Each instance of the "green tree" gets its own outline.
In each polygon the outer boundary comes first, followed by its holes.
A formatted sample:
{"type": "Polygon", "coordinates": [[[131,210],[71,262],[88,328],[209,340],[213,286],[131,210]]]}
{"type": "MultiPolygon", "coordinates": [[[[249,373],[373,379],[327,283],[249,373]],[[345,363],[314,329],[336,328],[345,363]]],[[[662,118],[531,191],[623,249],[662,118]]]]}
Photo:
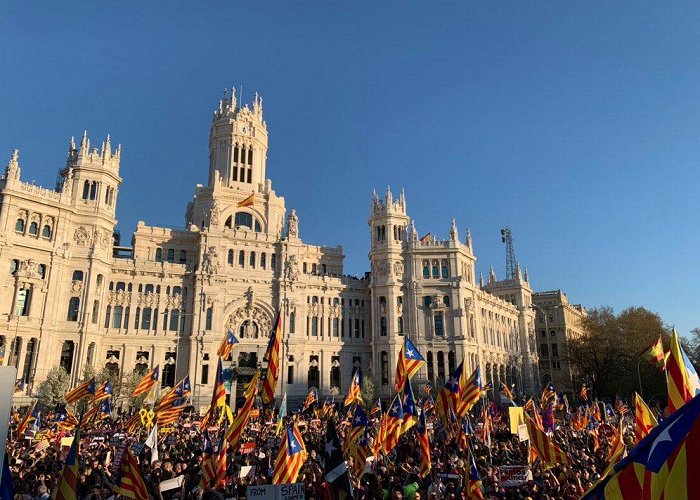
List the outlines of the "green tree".
{"type": "Polygon", "coordinates": [[[66,371],[61,367],[54,367],[48,372],[47,377],[38,387],[38,400],[45,406],[52,408],[65,403],[64,397],[69,385],[69,377],[66,371]]]}
{"type": "Polygon", "coordinates": [[[369,410],[373,407],[377,399],[375,386],[372,380],[368,377],[364,377],[362,384],[361,391],[361,395],[365,408],[369,410]]]}
{"type": "Polygon", "coordinates": [[[635,391],[639,392],[639,379],[641,378],[645,396],[663,399],[666,390],[664,376],[649,363],[640,359],[640,353],[661,335],[666,341],[670,335],[668,329],[658,315],[642,307],[629,307],[616,316],[612,308],[607,307],[589,310],[587,317],[583,319],[584,334],[579,338],[569,340],[567,358],[575,372],[582,374],[582,378],[592,390],[594,397],[613,399],[617,395],[628,397],[635,391]]]}

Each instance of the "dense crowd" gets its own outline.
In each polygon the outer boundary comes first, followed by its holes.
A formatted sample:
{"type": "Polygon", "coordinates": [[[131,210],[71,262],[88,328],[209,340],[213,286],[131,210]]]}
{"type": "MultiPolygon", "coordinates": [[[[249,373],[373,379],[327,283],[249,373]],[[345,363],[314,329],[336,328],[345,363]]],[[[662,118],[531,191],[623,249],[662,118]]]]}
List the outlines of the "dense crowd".
{"type": "MultiPolygon", "coordinates": [[[[532,477],[516,487],[506,487],[499,466],[529,465],[529,444],[510,432],[507,408],[496,409],[492,406],[493,431],[486,441],[480,434],[479,405],[473,409],[474,432],[465,439],[461,425],[441,421],[433,410],[427,418],[431,445],[431,471],[420,478],[421,459],[415,426],[406,432],[388,456],[370,457],[362,473],[353,475],[354,497],[360,499],[437,499],[472,498],[468,484],[473,484],[474,478],[469,476],[472,457],[481,480],[481,490],[485,498],[520,499],[579,498],[600,477],[609,461],[610,433],[606,431],[623,416],[609,416],[610,424],[602,423],[594,433],[587,429],[575,430],[571,413],[563,411],[557,413],[553,438],[572,461],[568,466],[549,466],[536,458],[530,466],[532,477]]],[[[274,415],[269,411],[249,424],[238,447],[228,450],[226,481],[216,489],[202,483],[202,459],[205,436],[198,430],[199,416],[186,412],[177,423],[159,431],[158,459],[152,462],[150,448],[143,445],[149,431],[141,426],[131,433],[126,431],[127,415],[105,420],[80,433],[78,499],[106,499],[111,497],[116,473],[113,466],[120,447],[129,446],[138,459],[142,475],[152,498],[166,500],[180,498],[245,498],[248,485],[271,484],[275,458],[280,441],[274,415]],[[159,492],[160,482],[184,475],[182,487],[159,492]]],[[[69,447],[62,442],[67,434],[56,430],[54,415],[49,412],[42,416],[40,427],[19,438],[14,433],[24,409],[14,413],[14,423],[7,449],[16,499],[47,499],[56,487],[69,447]]],[[[351,426],[346,411],[338,408],[323,415],[313,409],[287,417],[287,423],[296,422],[309,455],[296,481],[304,484],[306,499],[330,498],[328,487],[324,481],[324,465],[325,429],[329,418],[334,422],[342,441],[351,426]]],[[[628,415],[623,425],[624,437],[629,450],[633,443],[633,423],[628,415]]],[[[357,472],[364,468],[348,453],[348,468],[357,472]]],[[[212,441],[216,444],[223,431],[216,425],[210,429],[212,441]]],[[[373,415],[370,429],[376,429],[379,415],[373,415]]]]}

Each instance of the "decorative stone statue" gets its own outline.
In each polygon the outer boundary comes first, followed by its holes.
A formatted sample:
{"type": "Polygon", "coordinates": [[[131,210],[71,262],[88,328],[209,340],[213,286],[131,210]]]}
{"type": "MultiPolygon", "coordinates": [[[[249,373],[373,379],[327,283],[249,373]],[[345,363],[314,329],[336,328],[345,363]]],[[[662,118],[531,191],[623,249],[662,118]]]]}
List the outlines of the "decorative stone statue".
{"type": "Polygon", "coordinates": [[[296,212],[293,207],[288,217],[288,237],[298,238],[298,218],[296,212]]]}
{"type": "Polygon", "coordinates": [[[216,228],[219,224],[220,213],[220,209],[218,204],[216,200],[213,200],[210,210],[209,215],[209,225],[216,228]]]}
{"type": "Polygon", "coordinates": [[[454,241],[459,241],[457,228],[455,219],[453,218],[452,217],[450,232],[450,239],[454,241]]]}

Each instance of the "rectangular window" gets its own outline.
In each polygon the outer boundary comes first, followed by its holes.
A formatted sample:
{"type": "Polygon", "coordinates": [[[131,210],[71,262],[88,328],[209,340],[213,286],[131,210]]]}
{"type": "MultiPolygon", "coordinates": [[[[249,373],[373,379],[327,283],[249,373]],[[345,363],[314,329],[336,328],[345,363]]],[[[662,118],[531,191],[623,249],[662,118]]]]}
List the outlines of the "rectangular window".
{"type": "Polygon", "coordinates": [[[541,343],[540,348],[540,356],[544,357],[548,357],[548,351],[547,344],[545,343],[541,343]]]}
{"type": "Polygon", "coordinates": [[[354,334],[355,338],[359,338],[360,334],[360,321],[359,319],[355,319],[354,322],[354,334]]]}
{"type": "Polygon", "coordinates": [[[339,337],[339,318],[334,318],[333,321],[333,336],[335,337],[339,337]]]}
{"type": "Polygon", "coordinates": [[[398,324],[398,333],[402,334],[404,333],[403,326],[403,318],[404,317],[400,316],[397,318],[398,324]]]}
{"type": "Polygon", "coordinates": [[[141,328],[145,330],[150,330],[151,326],[151,322],[152,310],[151,308],[144,308],[143,312],[142,313],[142,317],[141,328]]]}
{"type": "Polygon", "coordinates": [[[381,351],[381,367],[382,385],[388,385],[389,381],[389,371],[388,356],[386,351],[381,351]]]}
{"type": "Polygon", "coordinates": [[[208,384],[209,369],[209,365],[206,364],[202,366],[201,380],[201,384],[205,385],[208,384]]]}
{"type": "Polygon", "coordinates": [[[67,321],[71,321],[73,322],[78,321],[79,311],[80,299],[77,297],[72,297],[69,302],[68,312],[67,317],[67,321]]]}
{"type": "Polygon", "coordinates": [[[312,317],[311,327],[312,325],[311,332],[312,336],[318,336],[318,317],[312,317]]]}
{"type": "Polygon", "coordinates": [[[212,328],[213,310],[211,307],[207,309],[206,313],[205,330],[210,331],[212,328]]]}
{"type": "Polygon", "coordinates": [[[380,335],[382,336],[386,336],[387,334],[387,318],[383,316],[380,319],[380,335]]]}
{"type": "Polygon", "coordinates": [[[180,323],[180,317],[179,310],[175,309],[171,311],[170,320],[169,330],[172,331],[178,331],[179,321],[180,323]]]}
{"type": "Polygon", "coordinates": [[[294,367],[292,364],[288,364],[287,369],[287,383],[291,385],[292,384],[294,384],[294,367]]]}
{"type": "Polygon", "coordinates": [[[289,319],[289,333],[291,334],[295,333],[295,313],[291,313],[289,319]]]}
{"type": "Polygon", "coordinates": [[[558,344],[552,344],[552,356],[553,358],[557,358],[558,356],[558,344]]]}
{"type": "Polygon", "coordinates": [[[435,334],[437,336],[443,336],[444,334],[443,315],[441,314],[435,314],[434,318],[435,334]]]}
{"type": "Polygon", "coordinates": [[[16,315],[21,316],[28,316],[29,314],[31,299],[31,289],[20,289],[17,294],[16,311],[16,315]]]}
{"type": "Polygon", "coordinates": [[[365,336],[365,321],[363,318],[361,321],[361,337],[364,338],[365,336]]]}

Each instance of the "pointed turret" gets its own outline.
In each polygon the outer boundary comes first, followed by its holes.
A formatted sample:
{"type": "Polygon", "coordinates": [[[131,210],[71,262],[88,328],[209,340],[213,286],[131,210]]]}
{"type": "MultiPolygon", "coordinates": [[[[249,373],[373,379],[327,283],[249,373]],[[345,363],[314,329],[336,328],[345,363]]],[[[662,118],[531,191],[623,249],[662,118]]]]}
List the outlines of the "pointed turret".
{"type": "Polygon", "coordinates": [[[467,228],[467,234],[465,242],[466,246],[470,249],[472,249],[472,238],[471,233],[469,228],[467,228]]]}
{"type": "Polygon", "coordinates": [[[390,186],[387,186],[387,190],[385,199],[387,207],[391,206],[391,205],[393,202],[393,198],[390,186]]]}
{"type": "Polygon", "coordinates": [[[5,178],[9,180],[19,180],[21,171],[18,160],[19,156],[19,149],[13,149],[11,155],[10,159],[5,170],[5,178]]]}
{"type": "Polygon", "coordinates": [[[85,156],[89,153],[89,149],[90,145],[86,130],[84,130],[81,140],[79,152],[79,156],[85,156]]]}
{"type": "Polygon", "coordinates": [[[479,285],[482,289],[484,286],[484,279],[483,274],[481,271],[479,274],[479,285]]]}
{"type": "Polygon", "coordinates": [[[490,266],[489,271],[489,283],[491,284],[496,282],[497,280],[495,272],[493,266],[490,266]]]}
{"type": "Polygon", "coordinates": [[[524,276],[523,278],[526,283],[529,283],[529,278],[527,268],[525,268],[524,271],[524,276]]]}
{"type": "Polygon", "coordinates": [[[452,218],[450,232],[449,231],[450,239],[453,241],[458,242],[459,240],[457,227],[455,218],[452,218]]]}

